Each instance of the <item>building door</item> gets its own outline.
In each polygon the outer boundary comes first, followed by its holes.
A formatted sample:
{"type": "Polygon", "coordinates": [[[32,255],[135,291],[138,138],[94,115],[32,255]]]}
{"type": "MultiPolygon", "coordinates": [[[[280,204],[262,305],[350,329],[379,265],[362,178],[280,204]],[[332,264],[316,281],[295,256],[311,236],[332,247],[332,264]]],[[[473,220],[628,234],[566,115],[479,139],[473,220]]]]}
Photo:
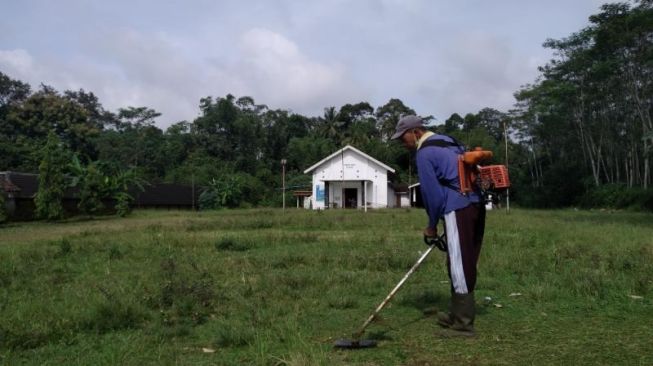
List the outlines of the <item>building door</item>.
{"type": "Polygon", "coordinates": [[[345,199],[344,206],[346,208],[357,208],[357,193],[358,189],[354,188],[345,188],[344,191],[344,201],[345,199]]]}

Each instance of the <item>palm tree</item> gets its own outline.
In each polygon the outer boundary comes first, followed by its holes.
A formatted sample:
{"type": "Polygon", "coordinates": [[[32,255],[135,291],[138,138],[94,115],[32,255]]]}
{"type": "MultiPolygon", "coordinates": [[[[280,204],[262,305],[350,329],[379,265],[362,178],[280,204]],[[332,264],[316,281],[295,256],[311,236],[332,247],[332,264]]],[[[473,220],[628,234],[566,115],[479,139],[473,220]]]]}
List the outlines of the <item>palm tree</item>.
{"type": "Polygon", "coordinates": [[[319,124],[320,124],[319,132],[321,136],[326,138],[337,144],[338,144],[342,141],[344,122],[339,119],[339,114],[334,106],[325,108],[324,112],[324,116],[320,118],[319,124]]]}

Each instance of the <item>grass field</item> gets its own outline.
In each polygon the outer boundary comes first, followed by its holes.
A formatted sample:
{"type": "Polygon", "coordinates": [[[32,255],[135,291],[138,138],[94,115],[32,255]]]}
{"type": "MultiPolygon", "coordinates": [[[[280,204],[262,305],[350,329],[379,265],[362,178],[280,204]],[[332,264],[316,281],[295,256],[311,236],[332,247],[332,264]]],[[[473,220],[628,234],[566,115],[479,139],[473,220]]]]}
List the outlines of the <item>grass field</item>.
{"type": "Polygon", "coordinates": [[[437,338],[435,319],[422,311],[433,306],[446,307],[449,290],[442,253],[434,252],[369,328],[367,335],[380,341],[378,348],[352,351],[333,350],[333,340],[352,335],[426,248],[419,237],[427,218],[422,210],[333,211],[321,212],[263,209],[196,213],[172,211],[138,211],[127,219],[109,218],[61,223],[20,223],[0,228],[0,364],[161,365],[645,365],[653,365],[653,215],[623,212],[551,211],[514,210],[489,212],[476,295],[478,306],[477,339],[449,340],[437,338]]]}

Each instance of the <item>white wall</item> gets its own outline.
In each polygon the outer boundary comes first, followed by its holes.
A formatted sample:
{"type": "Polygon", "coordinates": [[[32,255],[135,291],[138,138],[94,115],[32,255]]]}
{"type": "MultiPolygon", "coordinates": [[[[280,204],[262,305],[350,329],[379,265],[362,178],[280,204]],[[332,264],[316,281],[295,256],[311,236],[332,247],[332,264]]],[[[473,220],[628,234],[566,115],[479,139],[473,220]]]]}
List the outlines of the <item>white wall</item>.
{"type": "Polygon", "coordinates": [[[358,188],[358,195],[359,208],[364,207],[362,191],[362,181],[367,179],[367,192],[366,199],[370,208],[388,207],[388,197],[387,170],[376,163],[366,158],[351,150],[346,150],[343,154],[339,154],[316,168],[313,172],[312,186],[313,194],[311,198],[314,209],[324,209],[325,201],[317,201],[317,186],[324,191],[325,185],[324,181],[329,181],[329,200],[331,203],[336,202],[339,208],[342,203],[341,193],[343,188],[358,188]]]}

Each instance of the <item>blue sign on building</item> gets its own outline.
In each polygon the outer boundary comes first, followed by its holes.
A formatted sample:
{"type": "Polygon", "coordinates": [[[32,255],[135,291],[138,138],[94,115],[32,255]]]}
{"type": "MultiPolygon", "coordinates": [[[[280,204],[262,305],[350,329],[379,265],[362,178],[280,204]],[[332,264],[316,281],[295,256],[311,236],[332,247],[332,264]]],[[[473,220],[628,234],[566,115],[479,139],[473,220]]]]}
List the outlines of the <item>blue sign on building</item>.
{"type": "Polygon", "coordinates": [[[319,202],[323,202],[325,199],[325,191],[324,187],[320,185],[316,185],[316,201],[319,202]]]}

